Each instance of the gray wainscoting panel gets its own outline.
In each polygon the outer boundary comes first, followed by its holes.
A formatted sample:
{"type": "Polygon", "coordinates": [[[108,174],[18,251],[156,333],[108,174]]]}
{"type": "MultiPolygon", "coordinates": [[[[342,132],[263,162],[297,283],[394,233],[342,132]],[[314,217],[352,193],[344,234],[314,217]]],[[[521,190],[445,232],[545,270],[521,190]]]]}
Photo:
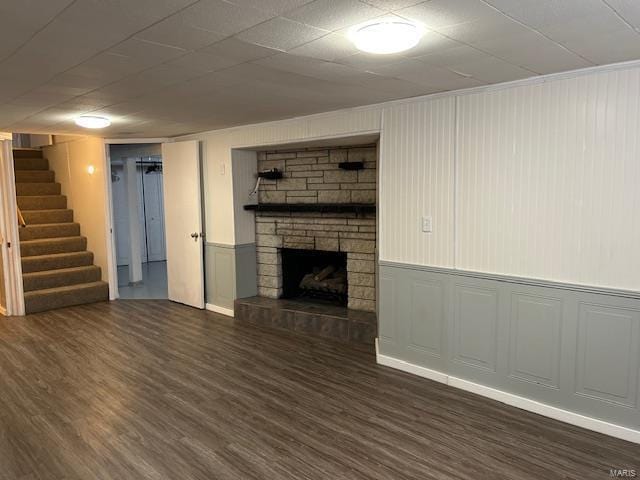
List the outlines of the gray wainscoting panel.
{"type": "Polygon", "coordinates": [[[640,296],[609,291],[598,292],[595,288],[531,281],[484,274],[380,262],[379,353],[397,359],[574,412],[638,430],[640,426],[640,296]]]}
{"type": "Polygon", "coordinates": [[[513,379],[526,381],[557,389],[559,388],[560,366],[560,352],[561,346],[563,305],[560,299],[531,294],[513,292],[511,298],[510,332],[509,347],[509,363],[508,368],[509,374],[513,379]]]}
{"type": "Polygon", "coordinates": [[[472,368],[492,372],[496,371],[497,360],[498,302],[498,291],[493,288],[480,288],[471,284],[454,284],[453,327],[454,332],[452,357],[454,361],[472,368]]]}
{"type": "Polygon", "coordinates": [[[206,293],[206,303],[233,310],[235,299],[256,295],[257,291],[256,272],[256,253],[255,244],[239,245],[230,245],[207,243],[205,247],[206,293]]]}
{"type": "Polygon", "coordinates": [[[252,244],[237,245],[235,250],[236,252],[235,258],[236,280],[236,298],[245,298],[257,295],[257,261],[256,246],[253,242],[252,244]]]}
{"type": "Polygon", "coordinates": [[[577,393],[601,400],[615,403],[632,408],[637,407],[637,390],[639,346],[638,334],[640,325],[638,318],[639,312],[605,305],[581,303],[579,308],[577,362],[577,393]]]}

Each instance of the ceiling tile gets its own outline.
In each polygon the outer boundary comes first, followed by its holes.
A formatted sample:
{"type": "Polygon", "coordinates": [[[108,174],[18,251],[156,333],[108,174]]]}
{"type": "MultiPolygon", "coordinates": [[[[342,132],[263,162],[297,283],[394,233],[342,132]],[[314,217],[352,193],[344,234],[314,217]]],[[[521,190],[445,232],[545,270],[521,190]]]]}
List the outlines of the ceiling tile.
{"type": "Polygon", "coordinates": [[[447,37],[463,43],[474,43],[482,41],[511,37],[531,33],[530,29],[504,16],[498,16],[485,19],[462,23],[445,27],[439,27],[436,31],[447,37]]]}
{"type": "Polygon", "coordinates": [[[286,51],[314,40],[325,35],[329,32],[291,20],[278,17],[251,28],[236,36],[239,39],[251,43],[279,50],[286,51]]]}
{"type": "Polygon", "coordinates": [[[490,4],[500,11],[504,12],[511,17],[535,29],[548,25],[557,25],[585,16],[604,15],[611,13],[609,8],[600,0],[547,0],[525,1],[519,0],[515,1],[511,0],[485,0],[490,4]]]}
{"type": "Polygon", "coordinates": [[[266,11],[274,15],[281,15],[313,1],[314,0],[229,0],[230,2],[243,7],[250,7],[266,11]]]}
{"type": "Polygon", "coordinates": [[[592,63],[535,32],[530,32],[519,35],[478,42],[473,45],[478,48],[506,61],[513,64],[541,74],[549,73],[586,67],[592,65],[592,63]]]}
{"type": "Polygon", "coordinates": [[[191,26],[220,33],[226,35],[233,35],[273,17],[274,15],[265,11],[250,7],[243,7],[221,0],[201,0],[192,6],[182,11],[181,14],[184,18],[185,23],[191,26]]]}
{"type": "Polygon", "coordinates": [[[186,21],[184,14],[177,14],[159,23],[136,34],[136,38],[190,50],[195,50],[221,40],[227,35],[202,28],[189,25],[186,21]]]}
{"type": "Polygon", "coordinates": [[[354,45],[348,38],[343,35],[335,33],[332,33],[289,51],[290,54],[297,55],[331,61],[349,56],[359,52],[354,45]]]}
{"type": "Polygon", "coordinates": [[[640,3],[636,0],[606,0],[606,3],[612,8],[630,24],[640,30],[640,3]]]}
{"type": "Polygon", "coordinates": [[[559,24],[540,26],[539,31],[558,43],[578,40],[586,37],[585,32],[589,32],[587,36],[597,35],[601,35],[622,30],[632,30],[612,11],[602,15],[592,16],[578,16],[571,20],[559,24]]]}
{"type": "Polygon", "coordinates": [[[471,76],[474,78],[487,83],[492,83],[506,81],[510,81],[530,77],[534,75],[532,72],[491,56],[485,57],[467,61],[457,64],[452,64],[447,66],[448,69],[466,76],[471,76]]]}
{"type": "Polygon", "coordinates": [[[357,0],[315,0],[315,1],[286,14],[286,17],[299,22],[327,30],[334,31],[355,25],[385,14],[385,11],[379,9],[366,4],[357,0]]]}
{"type": "Polygon", "coordinates": [[[407,57],[415,57],[443,51],[452,48],[460,47],[462,44],[435,31],[426,31],[417,46],[402,54],[407,57]]]}
{"type": "Polygon", "coordinates": [[[408,19],[421,22],[428,28],[434,29],[483,19],[494,19],[500,15],[496,10],[479,0],[431,0],[412,7],[399,10],[394,13],[408,19]]]}
{"type": "Polygon", "coordinates": [[[201,51],[213,54],[221,55],[231,59],[236,59],[239,63],[263,58],[280,53],[280,50],[270,48],[243,41],[237,38],[232,37],[216,43],[202,49],[201,51]]]}
{"type": "Polygon", "coordinates": [[[134,59],[138,65],[148,67],[162,63],[174,58],[184,55],[186,52],[184,49],[172,46],[163,45],[134,38],[133,38],[119,44],[108,52],[121,55],[123,55],[134,59]]]}
{"type": "Polygon", "coordinates": [[[394,11],[398,10],[419,4],[424,2],[426,0],[363,0],[367,3],[374,6],[387,11],[394,11]]]}
{"type": "Polygon", "coordinates": [[[490,55],[470,46],[462,45],[450,49],[413,58],[428,64],[441,67],[446,67],[452,65],[457,65],[475,61],[485,58],[490,57],[490,55]]]}
{"type": "Polygon", "coordinates": [[[355,53],[357,54],[335,60],[338,63],[354,67],[363,71],[370,71],[376,67],[392,65],[403,62],[408,59],[400,54],[380,55],[372,54],[364,52],[355,53]]]}
{"type": "Polygon", "coordinates": [[[371,71],[380,75],[403,79],[418,84],[433,87],[441,91],[465,88],[481,85],[480,81],[467,77],[446,69],[425,64],[416,60],[407,60],[397,64],[373,68],[371,71]]]}
{"type": "Polygon", "coordinates": [[[254,63],[267,67],[308,76],[324,80],[337,82],[361,79],[364,73],[350,67],[331,62],[310,58],[289,55],[285,53],[259,60],[254,63]]]}
{"type": "Polygon", "coordinates": [[[640,34],[628,28],[622,30],[601,34],[595,34],[582,37],[577,37],[564,43],[567,47],[596,64],[603,64],[640,59],[640,34]]]}

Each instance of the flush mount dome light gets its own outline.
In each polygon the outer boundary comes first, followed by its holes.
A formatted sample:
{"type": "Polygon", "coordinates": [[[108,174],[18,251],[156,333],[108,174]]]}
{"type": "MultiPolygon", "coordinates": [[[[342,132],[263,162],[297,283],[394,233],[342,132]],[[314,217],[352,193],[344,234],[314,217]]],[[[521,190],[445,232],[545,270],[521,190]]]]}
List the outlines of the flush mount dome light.
{"type": "Polygon", "coordinates": [[[108,118],[96,116],[84,115],[76,118],[75,123],[79,126],[86,128],[93,129],[98,129],[107,127],[111,125],[111,122],[108,118]]]}
{"type": "Polygon", "coordinates": [[[354,27],[349,36],[358,49],[365,52],[377,54],[389,54],[401,52],[412,48],[417,45],[423,34],[423,29],[419,26],[410,22],[398,21],[380,21],[354,27]]]}

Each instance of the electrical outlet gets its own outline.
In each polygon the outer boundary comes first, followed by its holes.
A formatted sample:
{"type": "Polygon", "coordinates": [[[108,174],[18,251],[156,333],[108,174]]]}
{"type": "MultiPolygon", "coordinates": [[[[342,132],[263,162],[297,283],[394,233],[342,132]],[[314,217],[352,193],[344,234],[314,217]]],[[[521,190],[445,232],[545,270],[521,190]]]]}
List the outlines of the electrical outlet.
{"type": "Polygon", "coordinates": [[[422,231],[426,233],[432,233],[433,229],[432,221],[432,217],[430,216],[425,216],[423,217],[422,218],[422,231]]]}

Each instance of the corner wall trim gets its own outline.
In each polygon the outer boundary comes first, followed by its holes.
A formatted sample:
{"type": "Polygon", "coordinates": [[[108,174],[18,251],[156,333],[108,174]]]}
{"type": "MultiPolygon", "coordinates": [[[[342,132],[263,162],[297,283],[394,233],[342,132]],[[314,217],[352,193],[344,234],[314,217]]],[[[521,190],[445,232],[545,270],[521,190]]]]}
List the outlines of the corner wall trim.
{"type": "Polygon", "coordinates": [[[234,310],[219,306],[208,303],[205,306],[206,310],[225,315],[233,318],[234,316],[234,310]]]}
{"type": "Polygon", "coordinates": [[[640,431],[614,424],[566,410],[513,394],[448,375],[442,372],[429,369],[392,357],[376,353],[376,359],[378,364],[393,368],[473,393],[525,410],[573,425],[634,443],[640,444],[640,431]]]}

